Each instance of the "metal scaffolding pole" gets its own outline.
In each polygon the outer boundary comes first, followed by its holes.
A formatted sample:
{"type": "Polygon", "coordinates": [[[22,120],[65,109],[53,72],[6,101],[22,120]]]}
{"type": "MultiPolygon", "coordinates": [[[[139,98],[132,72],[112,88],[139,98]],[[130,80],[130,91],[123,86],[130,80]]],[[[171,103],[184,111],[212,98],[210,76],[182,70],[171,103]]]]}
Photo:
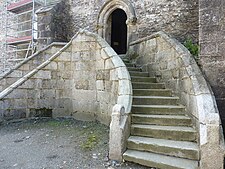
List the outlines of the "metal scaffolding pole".
{"type": "Polygon", "coordinates": [[[5,22],[4,26],[5,32],[4,51],[2,55],[3,61],[3,68],[5,72],[8,66],[7,63],[13,61],[17,62],[19,60],[27,58],[30,55],[34,53],[36,45],[35,39],[37,34],[37,21],[35,15],[36,8],[46,4],[46,0],[26,0],[28,1],[20,0],[16,2],[12,0],[4,0],[4,13],[2,13],[2,17],[4,14],[5,20],[4,18],[5,22]]]}

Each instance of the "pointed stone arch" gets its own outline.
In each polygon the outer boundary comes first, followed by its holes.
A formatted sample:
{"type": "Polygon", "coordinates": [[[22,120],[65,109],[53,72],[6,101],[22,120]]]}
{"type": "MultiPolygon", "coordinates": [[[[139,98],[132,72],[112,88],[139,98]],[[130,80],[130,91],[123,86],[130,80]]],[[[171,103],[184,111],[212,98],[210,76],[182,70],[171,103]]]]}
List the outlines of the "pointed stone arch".
{"type": "Polygon", "coordinates": [[[108,20],[113,11],[117,10],[115,9],[120,9],[124,11],[126,13],[127,17],[127,22],[126,20],[127,28],[127,44],[136,39],[136,25],[137,19],[136,15],[135,10],[131,2],[127,0],[108,0],[102,7],[99,13],[97,23],[97,30],[98,34],[102,37],[107,41],[107,31],[109,26],[108,24],[108,20]]]}

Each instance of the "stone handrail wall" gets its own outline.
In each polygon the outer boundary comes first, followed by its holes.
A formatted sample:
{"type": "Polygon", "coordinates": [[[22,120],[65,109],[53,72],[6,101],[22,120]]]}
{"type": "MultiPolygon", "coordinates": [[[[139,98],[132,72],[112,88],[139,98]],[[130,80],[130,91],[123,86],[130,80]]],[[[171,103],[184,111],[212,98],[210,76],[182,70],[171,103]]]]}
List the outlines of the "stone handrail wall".
{"type": "Polygon", "coordinates": [[[131,110],[132,98],[132,89],[130,75],[125,65],[121,59],[109,45],[102,38],[95,34],[85,31],[81,31],[71,39],[72,40],[56,53],[52,55],[45,61],[29,72],[5,89],[0,94],[0,120],[6,120],[30,117],[49,116],[57,117],[62,116],[71,116],[77,119],[84,120],[97,120],[105,124],[110,125],[110,149],[109,153],[111,159],[122,160],[122,154],[126,147],[126,140],[129,135],[129,129],[130,119],[129,114],[131,110]],[[117,149],[113,148],[118,145],[117,149]]]}
{"type": "Polygon", "coordinates": [[[19,79],[38,66],[45,61],[49,59],[50,55],[51,56],[62,48],[66,43],[64,43],[54,42],[43,49],[35,53],[31,56],[27,58],[18,64],[12,69],[1,76],[0,77],[0,91],[2,91],[11,85],[19,79]]]}
{"type": "MultiPolygon", "coordinates": [[[[1,119],[9,119],[22,118],[34,116],[41,116],[41,112],[47,112],[53,116],[72,116],[78,119],[87,120],[97,120],[108,125],[111,121],[112,109],[114,105],[119,104],[125,108],[125,113],[127,114],[131,111],[132,89],[129,74],[123,62],[108,44],[101,38],[97,35],[86,31],[80,31],[70,42],[48,59],[8,87],[0,93],[0,109],[1,119]]],[[[125,125],[125,118],[120,122],[125,125]]]]}
{"type": "Polygon", "coordinates": [[[173,89],[174,93],[172,94],[179,96],[181,100],[181,104],[185,105],[187,110],[186,110],[193,119],[196,124],[196,127],[199,132],[199,145],[201,152],[200,168],[222,168],[223,162],[223,154],[224,154],[222,146],[224,142],[222,138],[222,131],[219,114],[213,93],[205,80],[202,73],[199,68],[194,59],[186,48],[177,41],[171,38],[163,32],[158,32],[149,37],[141,39],[130,44],[129,49],[129,55],[131,59],[142,67],[142,69],[148,71],[150,75],[156,76],[158,80],[166,83],[166,87],[173,89]],[[215,157],[218,163],[213,162],[215,157]]]}

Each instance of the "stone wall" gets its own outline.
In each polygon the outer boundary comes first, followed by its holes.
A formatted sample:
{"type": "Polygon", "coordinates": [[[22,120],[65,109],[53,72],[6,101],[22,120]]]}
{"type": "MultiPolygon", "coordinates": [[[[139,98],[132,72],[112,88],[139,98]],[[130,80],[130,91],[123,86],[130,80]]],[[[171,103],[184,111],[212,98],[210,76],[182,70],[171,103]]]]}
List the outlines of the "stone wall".
{"type": "MultiPolygon", "coordinates": [[[[20,23],[19,25],[15,25],[12,29],[8,28],[7,31],[8,38],[12,37],[8,35],[15,35],[15,30],[19,31],[29,29],[31,29],[31,22],[27,22],[23,23],[26,19],[26,21],[31,20],[31,13],[27,13],[22,15],[20,15],[20,17],[12,19],[12,16],[15,16],[15,14],[10,12],[7,13],[5,0],[3,1],[4,0],[0,1],[0,50],[2,51],[0,55],[0,75],[3,75],[5,72],[5,67],[7,71],[14,67],[19,61],[8,61],[8,59],[21,59],[25,58],[26,52],[16,52],[18,53],[12,52],[11,53],[12,49],[8,48],[8,52],[9,50],[10,52],[6,53],[5,43],[7,38],[6,37],[6,26],[10,25],[13,23],[20,23]]],[[[17,35],[19,36],[29,36],[31,35],[31,31],[25,31],[27,32],[22,32],[17,35]]],[[[47,5],[52,5],[58,2],[58,0],[47,0],[47,5]]],[[[45,43],[45,45],[41,46],[38,50],[42,49],[43,46],[45,47],[49,44],[54,41],[54,39],[50,41],[47,41],[50,43],[45,43]]],[[[25,45],[18,45],[19,48],[28,48],[27,44],[25,45]]],[[[19,1],[20,0],[10,0],[9,3],[11,3],[19,1]]],[[[51,22],[49,22],[47,26],[48,28],[46,29],[48,29],[51,22]]],[[[37,6],[35,8],[37,9],[41,6],[37,6]]],[[[38,1],[44,2],[44,0],[40,0],[38,1]]],[[[43,32],[46,33],[49,35],[49,32],[43,32]]],[[[61,11],[67,11],[63,9],[62,9],[61,11]]],[[[42,20],[39,21],[43,22],[42,20]]],[[[59,41],[62,39],[58,40],[59,41]]]]}
{"type": "Polygon", "coordinates": [[[71,17],[69,13],[70,9],[70,4],[69,6],[68,1],[62,1],[57,3],[57,1],[52,4],[44,7],[43,7],[36,12],[38,21],[38,49],[40,49],[53,42],[68,42],[72,36],[73,35],[78,31],[72,31],[71,28],[72,28],[71,23],[72,25],[71,17]],[[73,33],[73,34],[70,33],[74,32],[73,33]]]}
{"type": "Polygon", "coordinates": [[[204,169],[207,168],[223,169],[224,147],[223,135],[218,111],[214,96],[210,89],[194,59],[186,48],[177,41],[171,38],[162,32],[159,32],[149,37],[141,39],[130,44],[129,52],[132,60],[141,66],[143,70],[148,71],[150,75],[156,76],[159,81],[165,82],[167,88],[173,89],[175,95],[179,96],[182,104],[186,106],[187,113],[191,116],[196,124],[196,128],[199,132],[199,144],[201,152],[200,168],[204,169]]]}
{"type": "MultiPolygon", "coordinates": [[[[136,27],[137,31],[135,32],[139,38],[144,37],[153,33],[159,31],[163,30],[169,33],[178,39],[184,41],[188,37],[192,37],[196,41],[198,41],[198,0],[190,0],[184,1],[174,0],[176,1],[164,0],[153,1],[145,0],[141,1],[137,0],[123,0],[131,3],[135,11],[137,19],[136,27]]],[[[73,26],[72,30],[75,32],[81,28],[86,28],[91,31],[96,31],[98,16],[102,6],[108,1],[104,0],[80,0],[74,1],[70,0],[71,10],[71,14],[73,18],[73,26]]],[[[114,1],[116,2],[118,0],[113,0],[114,1]]]]}
{"type": "Polygon", "coordinates": [[[40,65],[45,61],[49,59],[52,55],[59,51],[65,44],[66,43],[51,43],[53,44],[49,45],[45,48],[39,51],[33,55],[27,58],[12,69],[4,74],[2,77],[0,75],[0,92],[7,88],[7,87],[11,85],[18,80],[31,71],[40,65]]]}
{"type": "MultiPolygon", "coordinates": [[[[137,21],[133,27],[129,33],[134,35],[128,35],[135,38],[139,38],[144,37],[153,33],[157,31],[163,30],[169,33],[181,41],[184,41],[188,37],[192,37],[194,41],[198,41],[198,0],[178,1],[179,0],[173,1],[167,0],[153,1],[143,0],[145,1],[131,0],[122,0],[126,3],[130,3],[134,10],[137,18],[137,21]]],[[[108,1],[104,0],[92,0],[62,1],[58,4],[58,0],[53,0],[53,4],[57,3],[57,5],[51,5],[42,9],[42,10],[38,12],[38,50],[55,41],[62,41],[66,42],[81,28],[85,28],[92,32],[98,32],[98,19],[102,6],[108,1]]],[[[2,37],[4,31],[0,31],[0,38],[2,37]]],[[[118,0],[113,0],[113,2],[117,3],[118,0]]],[[[2,48],[3,44],[0,44],[0,48],[2,48]]],[[[48,3],[52,4],[51,0],[48,3]]],[[[10,67],[14,67],[11,64],[10,67]]],[[[126,23],[129,24],[129,21],[126,23]]],[[[5,19],[1,19],[1,21],[5,19]]]]}
{"type": "Polygon", "coordinates": [[[223,125],[224,130],[225,128],[225,77],[224,79],[225,71],[224,67],[225,65],[225,57],[224,59],[225,53],[225,33],[224,29],[225,23],[225,2],[222,0],[211,1],[205,0],[200,0],[200,30],[199,35],[200,53],[200,57],[202,69],[206,77],[210,84],[215,95],[223,125]]]}
{"type": "Polygon", "coordinates": [[[82,32],[77,35],[64,47],[41,64],[8,87],[0,93],[0,105],[1,119],[11,119],[38,116],[51,116],[55,117],[64,116],[71,116],[81,120],[98,120],[105,124],[109,125],[111,118],[112,108],[116,103],[121,105],[125,108],[125,112],[130,112],[131,106],[131,100],[132,92],[129,74],[123,62],[119,57],[105,41],[96,35],[86,32],[82,32]],[[43,114],[40,112],[46,112],[43,114]]]}

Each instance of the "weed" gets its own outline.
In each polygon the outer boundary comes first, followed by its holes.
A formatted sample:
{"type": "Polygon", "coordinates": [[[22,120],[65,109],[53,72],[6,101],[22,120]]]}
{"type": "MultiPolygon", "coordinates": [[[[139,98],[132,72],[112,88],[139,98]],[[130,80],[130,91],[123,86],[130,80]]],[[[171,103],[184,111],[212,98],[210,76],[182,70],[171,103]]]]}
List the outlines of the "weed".
{"type": "Polygon", "coordinates": [[[51,120],[47,122],[48,125],[52,127],[67,126],[69,126],[73,123],[69,120],[51,120]]]}
{"type": "Polygon", "coordinates": [[[82,143],[81,147],[85,150],[92,150],[97,144],[98,140],[95,134],[91,134],[84,143],[82,143]]]}
{"type": "Polygon", "coordinates": [[[194,43],[193,42],[191,38],[188,38],[184,43],[184,45],[190,52],[194,57],[196,59],[198,59],[199,49],[199,48],[198,44],[194,43]]]}

